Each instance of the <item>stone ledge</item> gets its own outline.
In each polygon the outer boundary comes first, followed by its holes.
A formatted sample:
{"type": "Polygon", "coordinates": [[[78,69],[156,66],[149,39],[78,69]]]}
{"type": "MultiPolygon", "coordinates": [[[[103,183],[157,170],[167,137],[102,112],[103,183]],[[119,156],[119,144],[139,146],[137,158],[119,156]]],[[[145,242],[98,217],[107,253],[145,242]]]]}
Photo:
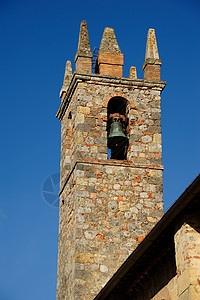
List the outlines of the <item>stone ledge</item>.
{"type": "Polygon", "coordinates": [[[97,82],[102,82],[105,84],[123,85],[125,87],[142,87],[158,89],[163,90],[166,85],[166,81],[149,81],[141,79],[136,79],[116,77],[111,76],[107,75],[93,74],[84,74],[74,73],[70,84],[66,94],[64,98],[56,115],[56,117],[61,121],[69,104],[71,98],[78,83],[81,82],[87,82],[91,83],[94,82],[99,83],[97,82]]]}
{"type": "Polygon", "coordinates": [[[154,165],[150,164],[148,165],[134,164],[133,162],[129,161],[121,161],[112,159],[106,160],[99,160],[89,159],[87,160],[77,160],[72,167],[63,185],[60,189],[59,196],[61,195],[63,191],[75,168],[78,164],[87,164],[102,165],[106,165],[122,167],[140,168],[145,169],[164,170],[164,166],[162,165],[154,165]]]}
{"type": "Polygon", "coordinates": [[[161,59],[147,58],[148,59],[144,59],[146,60],[144,61],[142,69],[144,70],[147,65],[160,65],[161,67],[162,63],[161,59]]]}
{"type": "Polygon", "coordinates": [[[79,57],[92,58],[93,57],[93,53],[90,51],[88,51],[78,50],[75,56],[75,60],[74,58],[75,64],[78,58],[79,57]]]}

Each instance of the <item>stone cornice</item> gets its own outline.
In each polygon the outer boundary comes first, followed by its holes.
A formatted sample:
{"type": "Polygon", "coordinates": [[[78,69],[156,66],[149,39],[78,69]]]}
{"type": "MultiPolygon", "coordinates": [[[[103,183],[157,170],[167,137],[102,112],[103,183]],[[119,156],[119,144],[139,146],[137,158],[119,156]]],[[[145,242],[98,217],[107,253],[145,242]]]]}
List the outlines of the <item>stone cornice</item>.
{"type": "Polygon", "coordinates": [[[75,168],[77,164],[85,164],[102,165],[106,165],[114,167],[114,166],[123,167],[128,168],[126,167],[134,168],[149,169],[160,170],[164,170],[164,166],[162,165],[155,165],[151,164],[147,165],[139,164],[135,164],[131,161],[124,160],[124,161],[115,160],[111,159],[105,160],[99,160],[90,159],[86,160],[77,160],[73,165],[70,170],[68,175],[67,175],[64,183],[61,187],[60,189],[59,196],[61,195],[65,187],[75,168]]]}
{"type": "Polygon", "coordinates": [[[78,58],[79,57],[92,58],[93,57],[93,53],[90,51],[78,50],[75,56],[74,62],[75,61],[76,62],[78,58]]]}
{"type": "Polygon", "coordinates": [[[162,63],[161,59],[150,58],[146,58],[148,59],[144,59],[146,60],[144,61],[142,69],[144,70],[147,65],[160,65],[161,67],[162,63]]]}
{"type": "Polygon", "coordinates": [[[69,104],[72,96],[75,90],[78,83],[83,82],[84,82],[107,85],[114,85],[128,87],[134,87],[136,88],[141,87],[158,89],[162,91],[166,85],[166,81],[158,81],[160,82],[154,81],[154,82],[141,79],[132,79],[128,78],[112,77],[107,75],[93,74],[82,74],[74,73],[71,82],[64,98],[56,115],[56,117],[61,121],[69,104]]]}

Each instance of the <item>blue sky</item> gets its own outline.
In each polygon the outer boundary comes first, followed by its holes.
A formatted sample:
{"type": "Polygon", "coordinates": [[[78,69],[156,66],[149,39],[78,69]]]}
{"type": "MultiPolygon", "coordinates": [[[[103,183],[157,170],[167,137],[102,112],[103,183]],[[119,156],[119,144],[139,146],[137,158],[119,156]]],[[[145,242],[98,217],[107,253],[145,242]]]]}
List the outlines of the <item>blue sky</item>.
{"type": "Polygon", "coordinates": [[[113,27],[120,47],[125,56],[124,77],[128,77],[129,70],[132,65],[137,67],[138,78],[143,78],[142,65],[144,60],[147,32],[149,28],[155,28],[160,57],[163,61],[161,79],[167,81],[167,85],[162,95],[162,120],[164,179],[164,196],[165,210],[172,204],[199,173],[199,160],[200,144],[199,123],[200,101],[199,97],[200,65],[199,55],[200,51],[200,4],[199,0],[137,1],[76,1],[28,0],[11,1],[0,0],[0,31],[1,45],[0,49],[1,121],[1,167],[0,234],[0,300],[52,300],[56,298],[56,274],[58,231],[58,209],[47,204],[41,194],[42,185],[46,178],[52,174],[59,172],[60,146],[60,122],[54,117],[60,105],[59,91],[62,85],[66,60],[74,61],[77,48],[80,23],[82,19],[87,20],[91,49],[98,47],[105,27],[113,27]]]}

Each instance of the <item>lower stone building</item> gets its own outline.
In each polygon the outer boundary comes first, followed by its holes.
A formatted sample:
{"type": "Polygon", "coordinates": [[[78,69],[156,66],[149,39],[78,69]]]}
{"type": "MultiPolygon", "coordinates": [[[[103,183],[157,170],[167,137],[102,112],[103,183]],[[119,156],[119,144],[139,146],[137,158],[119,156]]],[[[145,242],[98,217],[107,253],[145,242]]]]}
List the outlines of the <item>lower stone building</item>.
{"type": "Polygon", "coordinates": [[[123,264],[95,298],[95,300],[151,300],[200,300],[200,176],[198,176],[173,205],[123,264]]]}

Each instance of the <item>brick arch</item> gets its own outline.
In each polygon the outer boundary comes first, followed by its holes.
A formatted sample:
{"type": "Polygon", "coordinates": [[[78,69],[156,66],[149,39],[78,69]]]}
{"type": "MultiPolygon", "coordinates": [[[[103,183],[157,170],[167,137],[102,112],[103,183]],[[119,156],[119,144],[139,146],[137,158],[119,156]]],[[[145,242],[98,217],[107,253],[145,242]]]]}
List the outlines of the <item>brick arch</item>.
{"type": "Polygon", "coordinates": [[[104,99],[103,103],[105,104],[105,107],[107,107],[108,103],[109,102],[111,98],[117,97],[121,97],[123,98],[128,102],[130,101],[127,99],[127,95],[125,93],[121,92],[115,92],[117,93],[112,93],[107,95],[104,99]]]}
{"type": "Polygon", "coordinates": [[[125,98],[120,96],[116,96],[109,99],[111,100],[108,101],[107,108],[107,118],[109,114],[110,113],[115,113],[115,112],[125,116],[127,113],[127,108],[128,100],[125,98]]]}

